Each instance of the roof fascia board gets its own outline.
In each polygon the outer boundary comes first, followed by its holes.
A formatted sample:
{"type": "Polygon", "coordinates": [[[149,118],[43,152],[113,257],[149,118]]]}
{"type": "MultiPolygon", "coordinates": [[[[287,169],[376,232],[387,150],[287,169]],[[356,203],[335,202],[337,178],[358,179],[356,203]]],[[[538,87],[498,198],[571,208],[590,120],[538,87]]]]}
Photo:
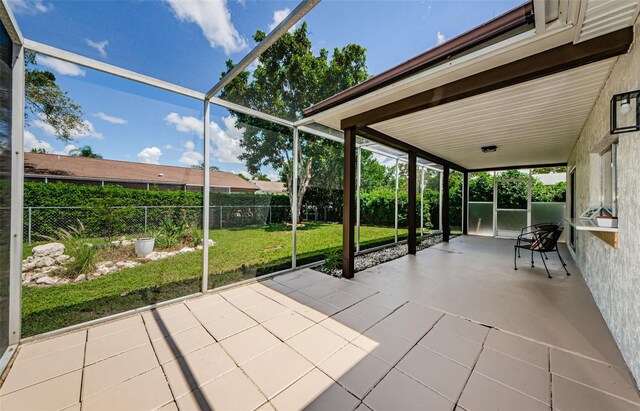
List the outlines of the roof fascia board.
{"type": "MultiPolygon", "coordinates": [[[[123,183],[142,184],[165,185],[175,185],[193,187],[204,187],[204,184],[196,184],[186,183],[179,181],[163,181],[141,180],[93,177],[47,174],[25,173],[25,177],[29,178],[67,180],[72,180],[96,182],[110,182],[123,183]]],[[[221,185],[210,184],[211,187],[231,188],[252,189],[248,187],[221,185]]]]}
{"type": "Polygon", "coordinates": [[[548,29],[544,35],[536,35],[534,30],[519,34],[513,37],[434,67],[397,82],[391,85],[342,104],[338,106],[298,121],[299,124],[305,121],[323,123],[324,119],[338,112],[344,111],[368,100],[378,98],[396,89],[410,87],[414,84],[423,81],[426,77],[430,80],[435,80],[446,74],[471,68],[475,65],[481,64],[488,60],[490,61],[517,49],[540,44],[544,44],[543,49],[552,47],[548,45],[554,43],[556,38],[569,41],[573,38],[573,26],[558,26],[553,29],[548,29]]]}
{"type": "Polygon", "coordinates": [[[486,23],[460,35],[448,41],[378,75],[364,82],[320,102],[304,110],[306,115],[312,115],[343,103],[394,83],[405,77],[410,76],[449,59],[454,55],[468,50],[529,22],[533,8],[532,3],[529,2],[505,13],[486,23]]]}
{"type": "Polygon", "coordinates": [[[467,77],[452,82],[393,102],[344,119],[341,123],[341,128],[355,127],[360,128],[427,109],[432,107],[522,83],[531,80],[564,71],[625,53],[633,41],[633,28],[629,27],[576,45],[570,43],[467,77]]]}

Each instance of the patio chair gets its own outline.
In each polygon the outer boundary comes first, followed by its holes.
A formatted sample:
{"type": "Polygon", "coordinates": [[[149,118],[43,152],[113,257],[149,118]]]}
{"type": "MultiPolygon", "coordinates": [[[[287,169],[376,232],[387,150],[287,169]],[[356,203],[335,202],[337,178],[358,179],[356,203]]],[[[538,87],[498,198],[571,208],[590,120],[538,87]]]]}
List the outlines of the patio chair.
{"type": "Polygon", "coordinates": [[[555,251],[567,275],[571,275],[566,268],[566,264],[559,253],[557,243],[564,229],[556,224],[540,224],[532,231],[524,232],[518,237],[516,245],[514,245],[514,270],[517,270],[517,258],[520,249],[531,251],[531,267],[534,267],[533,252],[539,252],[549,278],[552,278],[550,274],[545,260],[548,259],[546,253],[555,251]]]}
{"type": "MultiPolygon", "coordinates": [[[[519,235],[517,245],[521,245],[523,243],[529,243],[529,244],[533,243],[533,234],[536,230],[545,228],[550,227],[560,227],[561,225],[556,222],[546,222],[544,223],[540,223],[525,227],[521,229],[521,234],[519,235]]],[[[520,249],[518,249],[518,258],[522,257],[520,256],[520,249]]],[[[548,261],[548,256],[547,258],[545,254],[545,257],[548,261]]]]}

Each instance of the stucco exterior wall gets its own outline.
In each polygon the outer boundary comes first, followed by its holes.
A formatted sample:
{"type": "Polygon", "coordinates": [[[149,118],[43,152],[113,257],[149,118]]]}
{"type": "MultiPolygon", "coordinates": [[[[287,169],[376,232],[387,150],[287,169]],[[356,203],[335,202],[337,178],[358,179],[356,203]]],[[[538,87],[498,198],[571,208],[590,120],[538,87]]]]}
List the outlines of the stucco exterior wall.
{"type": "MultiPolygon", "coordinates": [[[[617,170],[619,233],[619,248],[615,249],[590,233],[583,231],[577,231],[576,252],[577,262],[599,308],[637,382],[640,382],[640,132],[619,134],[617,170]]],[[[635,24],[635,40],[628,54],[619,57],[587,121],[568,161],[568,170],[576,166],[576,215],[589,206],[600,206],[599,152],[614,139],[609,134],[609,103],[613,94],[640,89],[640,19],[635,24]]]]}

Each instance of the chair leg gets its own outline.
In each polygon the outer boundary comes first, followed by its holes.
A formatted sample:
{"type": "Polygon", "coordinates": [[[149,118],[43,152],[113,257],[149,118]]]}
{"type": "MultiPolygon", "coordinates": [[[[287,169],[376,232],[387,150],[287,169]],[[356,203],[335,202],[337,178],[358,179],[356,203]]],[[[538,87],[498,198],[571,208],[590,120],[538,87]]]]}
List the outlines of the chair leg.
{"type": "Polygon", "coordinates": [[[556,247],[556,251],[560,260],[563,265],[564,266],[568,265],[566,264],[561,256],[561,254],[560,254],[558,249],[556,247]]]}
{"type": "Polygon", "coordinates": [[[533,257],[534,253],[532,249],[531,254],[531,266],[532,268],[536,267],[534,265],[534,261],[533,257]]]}
{"type": "Polygon", "coordinates": [[[541,258],[542,260],[548,275],[548,278],[552,278],[550,274],[547,266],[546,263],[544,256],[542,254],[544,253],[539,253],[541,254],[541,258]]]}
{"type": "Polygon", "coordinates": [[[517,265],[517,259],[516,257],[519,252],[519,248],[515,246],[514,247],[514,270],[518,270],[517,265]]]}
{"type": "Polygon", "coordinates": [[[562,258],[560,254],[558,249],[556,249],[556,251],[560,260],[565,271],[567,276],[569,276],[571,275],[568,271],[566,267],[567,265],[562,258]]]}

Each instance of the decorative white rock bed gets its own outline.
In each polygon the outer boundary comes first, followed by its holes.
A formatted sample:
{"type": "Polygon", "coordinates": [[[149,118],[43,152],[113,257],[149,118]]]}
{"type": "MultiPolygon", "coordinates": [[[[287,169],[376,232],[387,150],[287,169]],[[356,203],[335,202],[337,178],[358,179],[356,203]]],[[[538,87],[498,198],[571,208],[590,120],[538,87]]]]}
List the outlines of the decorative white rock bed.
{"type": "MultiPolygon", "coordinates": [[[[121,270],[135,267],[151,261],[155,261],[203,249],[202,244],[195,247],[185,247],[176,251],[155,251],[143,258],[121,261],[103,261],[96,264],[96,270],[91,273],[78,275],[75,279],[57,276],[73,258],[64,254],[65,248],[63,244],[55,242],[37,246],[32,249],[32,255],[22,261],[22,284],[26,285],[49,286],[81,282],[117,272],[121,270]]],[[[109,243],[114,247],[126,247],[133,246],[133,241],[122,239],[109,243]]],[[[209,240],[209,247],[216,245],[213,240],[209,240]]]]}
{"type": "MultiPolygon", "coordinates": [[[[354,262],[354,271],[358,272],[401,257],[407,255],[408,252],[406,242],[374,251],[364,253],[356,256],[354,262]]],[[[420,251],[442,242],[442,234],[429,234],[418,240],[416,250],[420,251]]],[[[313,269],[333,276],[340,277],[343,272],[339,269],[329,270],[321,265],[313,269]]]]}

